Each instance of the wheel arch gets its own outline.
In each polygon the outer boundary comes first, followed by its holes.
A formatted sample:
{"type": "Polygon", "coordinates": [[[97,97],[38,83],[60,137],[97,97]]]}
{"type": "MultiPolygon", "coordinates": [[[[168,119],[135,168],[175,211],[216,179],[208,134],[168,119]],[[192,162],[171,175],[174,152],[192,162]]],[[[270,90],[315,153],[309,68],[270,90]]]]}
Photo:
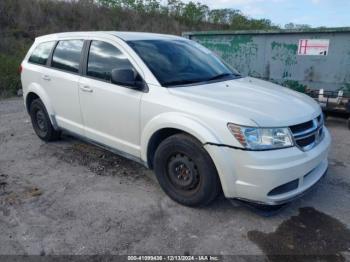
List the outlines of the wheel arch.
{"type": "Polygon", "coordinates": [[[218,139],[212,131],[206,126],[198,120],[194,119],[189,116],[181,114],[173,113],[167,113],[156,117],[147,124],[143,130],[141,138],[141,157],[143,162],[147,163],[147,166],[152,169],[153,167],[153,159],[155,151],[162,141],[171,136],[175,134],[182,133],[186,134],[198,140],[202,144],[209,142],[217,143],[218,139]]]}
{"type": "Polygon", "coordinates": [[[25,101],[25,105],[28,113],[30,113],[30,107],[32,102],[37,99],[41,99],[40,98],[37,94],[33,92],[29,92],[26,97],[25,101]]]}
{"type": "Polygon", "coordinates": [[[49,116],[51,122],[53,126],[57,131],[59,129],[55,120],[55,113],[51,104],[50,100],[44,89],[38,85],[34,84],[32,84],[28,89],[26,93],[25,94],[25,104],[28,114],[30,109],[30,104],[36,99],[40,99],[43,103],[49,116]]]}

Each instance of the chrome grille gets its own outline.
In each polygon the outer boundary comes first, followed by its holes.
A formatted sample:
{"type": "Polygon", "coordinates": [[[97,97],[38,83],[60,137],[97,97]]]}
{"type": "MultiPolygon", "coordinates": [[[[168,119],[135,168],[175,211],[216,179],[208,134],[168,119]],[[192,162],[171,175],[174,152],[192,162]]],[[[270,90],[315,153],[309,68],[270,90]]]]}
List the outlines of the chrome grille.
{"type": "Polygon", "coordinates": [[[295,125],[289,127],[293,136],[294,141],[295,143],[301,150],[306,151],[310,150],[316,146],[323,138],[324,133],[323,132],[323,119],[322,115],[321,115],[316,118],[311,120],[310,121],[295,125]]]}

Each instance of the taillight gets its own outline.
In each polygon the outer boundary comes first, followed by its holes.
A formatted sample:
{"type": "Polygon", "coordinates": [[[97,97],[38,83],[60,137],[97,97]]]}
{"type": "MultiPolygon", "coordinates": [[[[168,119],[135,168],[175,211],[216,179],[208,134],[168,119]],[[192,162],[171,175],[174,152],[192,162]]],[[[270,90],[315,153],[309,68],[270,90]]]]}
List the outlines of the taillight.
{"type": "Polygon", "coordinates": [[[18,73],[21,74],[23,69],[22,65],[20,65],[18,69],[18,73]]]}

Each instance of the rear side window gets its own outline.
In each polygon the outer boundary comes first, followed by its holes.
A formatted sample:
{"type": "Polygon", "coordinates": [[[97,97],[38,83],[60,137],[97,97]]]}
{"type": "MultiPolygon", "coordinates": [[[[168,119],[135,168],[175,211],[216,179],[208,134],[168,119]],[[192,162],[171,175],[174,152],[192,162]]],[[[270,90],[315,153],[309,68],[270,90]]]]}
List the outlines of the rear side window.
{"type": "Polygon", "coordinates": [[[59,42],[53,54],[52,62],[51,66],[55,68],[71,72],[78,73],[79,71],[80,60],[82,52],[82,50],[84,42],[83,40],[65,40],[59,42]]]}
{"type": "Polygon", "coordinates": [[[44,42],[46,43],[42,43],[37,46],[32,53],[28,61],[32,63],[42,65],[46,65],[47,61],[54,46],[56,42],[44,42]]]}
{"type": "Polygon", "coordinates": [[[100,41],[92,41],[90,48],[88,62],[87,71],[87,75],[96,78],[107,81],[111,82],[111,73],[113,69],[129,69],[134,67],[132,65],[127,58],[119,49],[112,45],[108,43],[100,41]]]}

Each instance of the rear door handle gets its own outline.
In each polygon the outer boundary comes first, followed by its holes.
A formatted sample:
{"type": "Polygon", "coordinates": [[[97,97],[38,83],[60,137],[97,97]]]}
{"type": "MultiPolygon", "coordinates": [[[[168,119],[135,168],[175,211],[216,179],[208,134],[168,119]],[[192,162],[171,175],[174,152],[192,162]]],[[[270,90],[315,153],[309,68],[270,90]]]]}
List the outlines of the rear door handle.
{"type": "Polygon", "coordinates": [[[51,81],[51,80],[50,76],[46,75],[44,75],[43,74],[42,79],[46,81],[51,81]]]}
{"type": "Polygon", "coordinates": [[[91,93],[93,92],[93,88],[92,90],[89,86],[84,85],[86,86],[82,86],[80,87],[81,91],[91,93]]]}

